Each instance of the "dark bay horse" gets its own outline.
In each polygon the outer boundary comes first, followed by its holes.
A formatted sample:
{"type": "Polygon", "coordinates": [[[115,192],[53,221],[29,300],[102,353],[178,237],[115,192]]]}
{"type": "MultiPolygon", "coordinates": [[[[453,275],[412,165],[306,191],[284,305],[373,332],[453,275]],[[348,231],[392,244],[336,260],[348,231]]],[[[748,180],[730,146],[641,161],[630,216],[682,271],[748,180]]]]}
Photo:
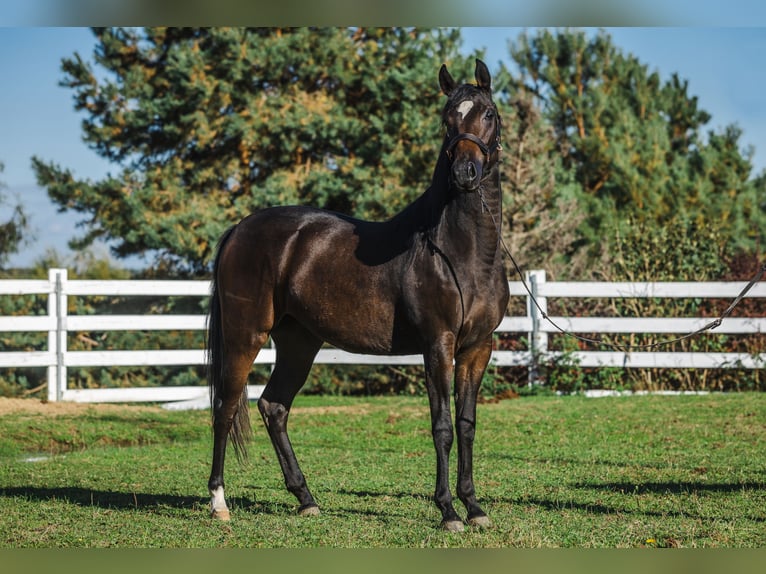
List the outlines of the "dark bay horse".
{"type": "Polygon", "coordinates": [[[458,456],[457,495],[466,507],[468,524],[485,527],[491,523],[475,497],[472,464],[478,390],[492,351],[492,335],[505,313],[509,295],[499,247],[501,196],[499,165],[501,121],[491,95],[491,78],[485,63],[476,60],[475,84],[457,84],[444,65],[439,72],[439,85],[448,99],[441,115],[446,131],[429,189],[400,213],[384,223],[363,221],[324,210],[297,206],[268,208],[251,215],[227,231],[221,239],[215,261],[207,340],[214,435],[214,447],[209,487],[213,517],[228,521],[229,513],[224,497],[224,458],[229,436],[239,456],[250,434],[246,381],[257,353],[271,335],[276,347],[276,365],[257,405],[277,455],[288,490],[298,498],[300,514],[318,514],[318,508],[301,471],[286,431],[292,401],[305,381],[317,353],[324,341],[347,351],[380,355],[423,354],[436,458],[435,502],[442,514],[442,528],[462,531],[463,522],[455,509],[449,483],[449,458],[454,436],[450,402],[453,382],[458,456]]]}

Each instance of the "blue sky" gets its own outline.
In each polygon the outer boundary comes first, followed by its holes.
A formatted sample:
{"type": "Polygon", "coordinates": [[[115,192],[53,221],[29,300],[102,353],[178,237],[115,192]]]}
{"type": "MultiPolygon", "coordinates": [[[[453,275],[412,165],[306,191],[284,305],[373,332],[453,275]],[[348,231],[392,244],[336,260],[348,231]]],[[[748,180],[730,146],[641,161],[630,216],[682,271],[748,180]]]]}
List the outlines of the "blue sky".
{"type": "MultiPolygon", "coordinates": [[[[82,217],[75,214],[59,214],[36,183],[30,165],[30,156],[35,155],[70,169],[79,178],[100,179],[111,167],[81,142],[81,115],[74,111],[71,91],[57,85],[61,78],[60,61],[76,52],[89,59],[94,45],[92,33],[85,28],[0,28],[0,77],[4,78],[0,92],[0,161],[6,166],[0,177],[6,196],[18,196],[30,214],[36,239],[10,260],[10,265],[27,265],[51,247],[67,254],[66,242],[78,233],[74,226],[82,217]]],[[[615,44],[667,78],[674,72],[689,80],[689,92],[699,97],[699,106],[713,115],[708,129],[718,129],[734,122],[744,130],[742,142],[755,148],[754,165],[758,173],[766,167],[766,28],[665,28],[608,28],[615,44]]],[[[501,60],[509,63],[507,40],[517,36],[519,28],[463,28],[465,51],[480,47],[487,48],[485,60],[492,71],[501,60]]],[[[0,220],[9,209],[7,204],[0,207],[0,220]]]]}

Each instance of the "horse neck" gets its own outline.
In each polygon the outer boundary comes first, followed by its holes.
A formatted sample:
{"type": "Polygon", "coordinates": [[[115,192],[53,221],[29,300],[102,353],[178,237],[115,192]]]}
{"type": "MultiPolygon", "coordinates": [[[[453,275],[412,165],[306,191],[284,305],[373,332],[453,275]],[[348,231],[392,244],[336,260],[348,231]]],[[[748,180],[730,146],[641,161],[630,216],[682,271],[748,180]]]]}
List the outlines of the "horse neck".
{"type": "Polygon", "coordinates": [[[478,263],[483,263],[490,266],[496,265],[499,255],[502,214],[502,196],[500,183],[499,164],[495,161],[483,180],[479,190],[471,192],[460,191],[452,187],[449,175],[450,165],[445,155],[437,164],[431,188],[429,190],[431,207],[430,238],[439,250],[456,257],[470,258],[478,263]]]}

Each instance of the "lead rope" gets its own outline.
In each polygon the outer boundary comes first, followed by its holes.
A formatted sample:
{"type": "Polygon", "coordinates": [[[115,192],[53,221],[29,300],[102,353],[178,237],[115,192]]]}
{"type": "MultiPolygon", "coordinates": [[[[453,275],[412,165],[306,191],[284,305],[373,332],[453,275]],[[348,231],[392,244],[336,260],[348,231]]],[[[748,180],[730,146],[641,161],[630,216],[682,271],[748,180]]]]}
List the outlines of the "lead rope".
{"type": "Polygon", "coordinates": [[[501,229],[494,215],[487,205],[480,186],[478,193],[482,205],[482,209],[486,208],[490,215],[497,231],[499,242],[508,256],[530,298],[541,315],[548,322],[563,335],[585,342],[604,346],[623,351],[654,348],[673,344],[696,336],[705,332],[716,328],[727,318],[755,284],[759,282],[766,272],[766,262],[762,265],[756,274],[720,316],[699,329],[676,338],[648,344],[627,344],[621,345],[607,341],[601,338],[593,338],[585,337],[564,329],[549,317],[539,304],[525,280],[523,273],[506,244],[502,236],[501,229]]]}

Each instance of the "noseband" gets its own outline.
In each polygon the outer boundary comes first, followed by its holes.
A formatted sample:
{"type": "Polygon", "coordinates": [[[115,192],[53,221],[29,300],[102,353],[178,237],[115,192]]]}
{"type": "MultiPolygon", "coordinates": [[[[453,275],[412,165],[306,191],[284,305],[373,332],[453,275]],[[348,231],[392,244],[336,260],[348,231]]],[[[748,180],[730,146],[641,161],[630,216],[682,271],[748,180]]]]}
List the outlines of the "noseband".
{"type": "MultiPolygon", "coordinates": [[[[494,132],[495,134],[492,147],[488,146],[482,139],[475,135],[467,132],[458,133],[450,139],[446,147],[445,152],[450,162],[453,162],[453,157],[454,149],[459,142],[465,140],[470,141],[478,147],[484,156],[484,161],[489,162],[490,154],[496,151],[501,151],[502,147],[500,143],[500,132],[498,122],[496,121],[494,132]]],[[[491,174],[488,169],[481,179],[480,184],[491,174]]],[[[453,177],[450,169],[450,179],[453,177]]]]}
{"type": "Polygon", "coordinates": [[[459,142],[465,140],[469,141],[478,146],[485,159],[488,159],[490,154],[497,150],[502,150],[500,139],[499,128],[496,121],[494,133],[496,134],[494,144],[491,149],[482,139],[475,135],[467,132],[459,133],[451,138],[446,148],[446,154],[451,161],[454,149],[459,142]]]}

